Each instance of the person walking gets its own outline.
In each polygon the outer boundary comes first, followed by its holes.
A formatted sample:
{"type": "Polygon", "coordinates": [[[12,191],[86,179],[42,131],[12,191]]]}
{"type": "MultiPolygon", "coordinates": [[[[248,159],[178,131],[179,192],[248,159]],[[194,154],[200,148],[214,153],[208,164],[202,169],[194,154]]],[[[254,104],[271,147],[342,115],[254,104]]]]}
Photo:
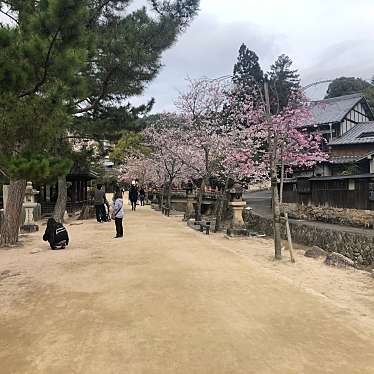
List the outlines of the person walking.
{"type": "Polygon", "coordinates": [[[133,212],[134,210],[135,212],[137,203],[138,197],[138,188],[136,185],[135,181],[131,184],[129,192],[129,199],[131,203],[132,209],[133,212]]]}
{"type": "Polygon", "coordinates": [[[105,222],[107,222],[107,215],[105,207],[105,204],[108,204],[105,194],[105,193],[102,189],[102,185],[98,183],[94,196],[94,202],[96,214],[96,218],[98,223],[105,222]]]}
{"type": "Polygon", "coordinates": [[[139,197],[141,205],[142,206],[146,205],[144,204],[145,200],[145,191],[143,187],[141,187],[139,193],[139,197]]]}
{"type": "Polygon", "coordinates": [[[123,221],[124,213],[123,204],[123,200],[121,191],[117,191],[114,196],[113,210],[112,214],[112,218],[114,218],[115,222],[116,234],[115,238],[122,238],[123,236],[123,221]]]}

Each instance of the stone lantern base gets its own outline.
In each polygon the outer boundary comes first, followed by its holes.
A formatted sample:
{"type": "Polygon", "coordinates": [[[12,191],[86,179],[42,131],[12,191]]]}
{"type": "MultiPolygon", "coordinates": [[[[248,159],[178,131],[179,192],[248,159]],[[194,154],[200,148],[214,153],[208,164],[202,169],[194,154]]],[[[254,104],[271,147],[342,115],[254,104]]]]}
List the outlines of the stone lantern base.
{"type": "Polygon", "coordinates": [[[39,231],[39,226],[35,224],[26,224],[22,226],[21,225],[20,231],[24,233],[31,233],[39,231]]]}
{"type": "Polygon", "coordinates": [[[195,218],[196,215],[194,205],[195,199],[195,195],[192,193],[188,193],[187,195],[186,210],[184,216],[184,220],[187,221],[192,218],[195,218]]]}
{"type": "Polygon", "coordinates": [[[229,228],[227,230],[227,235],[230,236],[247,236],[249,235],[244,222],[243,217],[243,210],[244,210],[246,206],[246,202],[244,201],[234,201],[229,203],[230,208],[231,207],[233,215],[232,221],[229,228]]]}

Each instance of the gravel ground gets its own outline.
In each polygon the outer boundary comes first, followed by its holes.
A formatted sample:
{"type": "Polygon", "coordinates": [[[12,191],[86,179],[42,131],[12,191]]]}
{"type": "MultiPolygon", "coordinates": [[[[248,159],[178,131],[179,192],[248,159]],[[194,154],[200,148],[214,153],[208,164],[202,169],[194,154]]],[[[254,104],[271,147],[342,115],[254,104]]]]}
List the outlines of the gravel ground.
{"type": "Polygon", "coordinates": [[[24,237],[22,248],[0,251],[0,373],[62,373],[191,374],[252,373],[259,374],[374,373],[374,279],[364,272],[329,268],[319,260],[304,258],[302,249],[297,251],[295,264],[289,263],[286,252],[283,262],[272,261],[272,242],[267,239],[226,240],[222,234],[207,236],[190,229],[176,217],[167,218],[147,207],[134,212],[126,211],[125,239],[113,239],[114,223],[98,224],[92,220],[79,225],[68,226],[72,245],[64,251],[51,251],[41,240],[41,232],[24,237]]]}

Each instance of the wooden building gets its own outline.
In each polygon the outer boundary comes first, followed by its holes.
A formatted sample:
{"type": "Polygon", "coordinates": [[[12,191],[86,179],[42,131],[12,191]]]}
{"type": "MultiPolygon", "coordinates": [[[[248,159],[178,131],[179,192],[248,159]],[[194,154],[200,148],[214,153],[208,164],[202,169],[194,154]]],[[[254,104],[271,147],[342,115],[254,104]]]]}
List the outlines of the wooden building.
{"type": "MultiPolygon", "coordinates": [[[[99,176],[84,165],[80,165],[77,161],[66,178],[68,187],[67,190],[67,209],[68,213],[80,210],[84,205],[91,204],[91,198],[89,195],[89,188],[93,180],[94,180],[99,176]]],[[[42,215],[47,215],[52,212],[56,203],[58,194],[58,184],[56,183],[41,185],[36,187],[40,192],[37,198],[38,201],[41,205],[42,215]]]]}
{"type": "Polygon", "coordinates": [[[314,131],[318,130],[324,137],[328,143],[342,136],[359,123],[369,122],[374,120],[374,116],[364,96],[360,94],[353,94],[325,100],[315,101],[311,103],[311,109],[314,119],[303,127],[310,131],[314,131]]]}
{"type": "Polygon", "coordinates": [[[319,206],[327,206],[341,208],[363,209],[374,210],[374,116],[364,97],[360,93],[311,103],[311,107],[315,120],[303,127],[310,132],[320,131],[326,140],[324,148],[329,155],[329,160],[309,170],[296,170],[292,177],[285,181],[283,202],[309,204],[319,206]]]}

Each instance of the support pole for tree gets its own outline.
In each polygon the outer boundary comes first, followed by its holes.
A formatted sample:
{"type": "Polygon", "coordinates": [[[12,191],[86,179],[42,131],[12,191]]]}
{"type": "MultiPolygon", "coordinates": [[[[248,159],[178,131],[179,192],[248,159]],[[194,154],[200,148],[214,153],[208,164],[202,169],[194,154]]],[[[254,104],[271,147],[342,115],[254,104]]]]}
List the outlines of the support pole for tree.
{"type": "Polygon", "coordinates": [[[288,244],[288,250],[289,248],[291,262],[293,263],[297,262],[295,260],[293,249],[293,246],[291,233],[290,228],[288,216],[288,213],[285,213],[285,220],[287,236],[288,244]]]}
{"type": "Polygon", "coordinates": [[[283,148],[282,150],[282,155],[281,153],[282,158],[281,165],[281,171],[280,188],[280,204],[283,204],[283,197],[284,185],[285,167],[283,157],[283,148]]]}

